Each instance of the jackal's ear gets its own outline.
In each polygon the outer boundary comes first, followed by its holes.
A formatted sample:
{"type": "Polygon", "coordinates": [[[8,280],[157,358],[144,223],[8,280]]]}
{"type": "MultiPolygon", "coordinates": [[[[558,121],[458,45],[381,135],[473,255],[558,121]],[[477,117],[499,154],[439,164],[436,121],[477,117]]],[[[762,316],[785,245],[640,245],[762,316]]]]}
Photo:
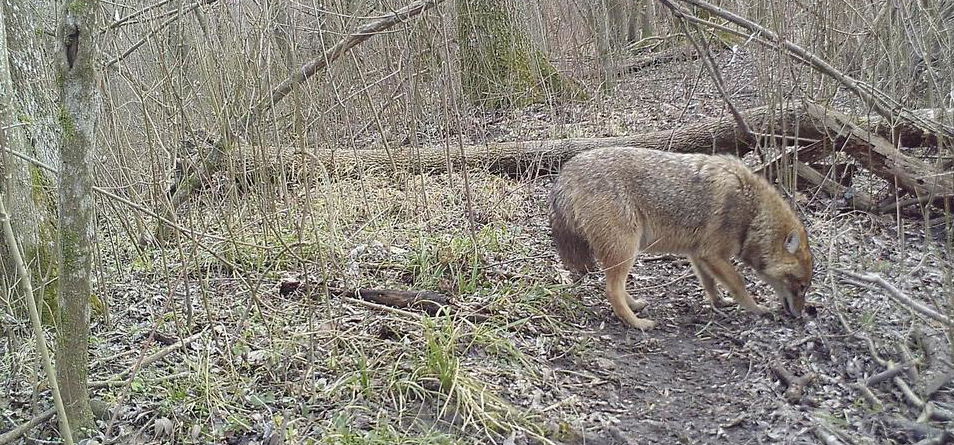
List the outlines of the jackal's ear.
{"type": "Polygon", "coordinates": [[[796,231],[791,231],[788,235],[785,241],[784,247],[789,253],[794,254],[798,249],[800,245],[800,234],[796,231]]]}

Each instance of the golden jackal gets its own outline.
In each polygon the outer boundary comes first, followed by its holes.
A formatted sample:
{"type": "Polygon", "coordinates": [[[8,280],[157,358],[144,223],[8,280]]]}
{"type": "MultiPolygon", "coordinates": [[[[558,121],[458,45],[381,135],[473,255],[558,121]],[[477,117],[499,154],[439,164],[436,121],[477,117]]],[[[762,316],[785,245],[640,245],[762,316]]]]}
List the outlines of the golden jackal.
{"type": "Polygon", "coordinates": [[[637,317],[633,311],[643,310],[647,302],[632,298],[624,288],[637,251],[687,255],[706,294],[714,306],[719,307],[732,302],[719,296],[714,279],[726,287],[737,302],[746,309],[759,313],[768,312],[747,293],[743,279],[729,259],[739,257],[773,288],[790,314],[798,317],[804,308],[804,296],[811,282],[813,261],[804,227],[791,208],[767,181],[753,173],[737,157],[697,154],[683,154],[636,148],[612,147],[591,150],[578,155],[565,164],[550,194],[550,225],[559,255],[567,268],[579,272],[591,271],[597,258],[606,272],[606,292],[616,315],[631,326],[645,330],[655,327],[655,322],[637,317]]]}

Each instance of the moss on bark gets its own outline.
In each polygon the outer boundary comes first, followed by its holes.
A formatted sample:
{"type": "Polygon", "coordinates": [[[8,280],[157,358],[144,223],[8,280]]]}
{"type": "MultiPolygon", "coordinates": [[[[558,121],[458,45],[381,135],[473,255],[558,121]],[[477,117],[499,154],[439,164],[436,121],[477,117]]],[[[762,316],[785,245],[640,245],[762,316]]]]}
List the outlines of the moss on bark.
{"type": "Polygon", "coordinates": [[[541,51],[534,47],[526,33],[522,31],[514,20],[516,5],[510,0],[458,0],[458,39],[460,46],[460,60],[463,91],[472,102],[482,107],[491,108],[517,107],[553,99],[560,100],[580,100],[587,97],[581,87],[572,80],[558,72],[541,51]]]}

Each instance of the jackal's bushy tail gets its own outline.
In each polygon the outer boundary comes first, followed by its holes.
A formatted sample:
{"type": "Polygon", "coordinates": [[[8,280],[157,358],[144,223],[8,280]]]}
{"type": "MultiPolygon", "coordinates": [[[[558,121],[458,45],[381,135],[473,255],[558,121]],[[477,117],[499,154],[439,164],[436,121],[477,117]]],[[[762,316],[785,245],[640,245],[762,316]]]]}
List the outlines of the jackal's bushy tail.
{"type": "Polygon", "coordinates": [[[564,190],[557,183],[552,190],[549,199],[549,210],[551,232],[559,255],[565,267],[573,272],[584,273],[595,269],[594,253],[590,244],[584,237],[575,221],[571,220],[572,211],[567,208],[569,199],[564,190]]]}

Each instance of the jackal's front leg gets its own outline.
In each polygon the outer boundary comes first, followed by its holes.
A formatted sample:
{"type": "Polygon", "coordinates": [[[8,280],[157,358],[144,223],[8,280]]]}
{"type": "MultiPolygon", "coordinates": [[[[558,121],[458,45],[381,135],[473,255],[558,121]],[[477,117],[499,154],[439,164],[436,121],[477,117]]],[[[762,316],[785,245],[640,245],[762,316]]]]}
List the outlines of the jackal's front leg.
{"type": "Polygon", "coordinates": [[[689,257],[693,270],[700,282],[706,295],[714,307],[719,308],[728,306],[734,303],[732,299],[722,297],[711,274],[711,272],[707,271],[701,259],[694,257],[689,257]]]}
{"type": "Polygon", "coordinates": [[[701,262],[706,271],[711,272],[712,276],[727,288],[733,297],[740,305],[746,309],[756,313],[762,314],[770,312],[769,309],[756,303],[748,292],[746,291],[743,277],[739,274],[731,263],[724,259],[715,257],[701,258],[701,262]]]}

